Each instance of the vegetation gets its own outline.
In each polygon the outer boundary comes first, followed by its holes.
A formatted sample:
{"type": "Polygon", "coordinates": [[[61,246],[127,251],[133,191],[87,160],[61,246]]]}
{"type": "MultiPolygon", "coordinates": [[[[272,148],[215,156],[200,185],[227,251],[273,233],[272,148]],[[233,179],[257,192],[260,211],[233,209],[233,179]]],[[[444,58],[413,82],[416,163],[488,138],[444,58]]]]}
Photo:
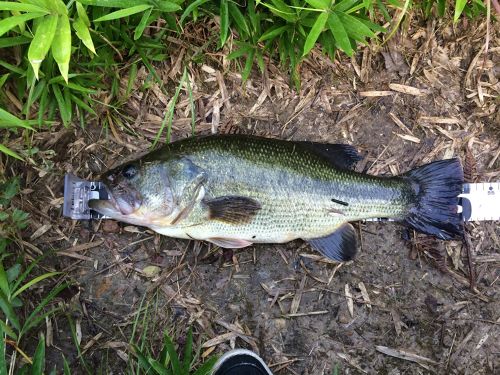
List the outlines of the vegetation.
{"type": "MultiPolygon", "coordinates": [[[[295,84],[299,85],[298,68],[317,42],[323,52],[333,59],[339,50],[350,56],[355,52],[358,43],[364,44],[387,30],[379,25],[389,21],[396,27],[410,7],[421,8],[427,17],[434,12],[441,16],[447,12],[447,2],[443,0],[427,0],[420,2],[397,0],[287,0],[274,0],[238,2],[227,0],[64,0],[0,1],[0,47],[1,55],[0,65],[6,72],[0,76],[0,88],[10,83],[22,105],[21,115],[29,124],[5,118],[5,114],[0,113],[0,126],[29,128],[34,122],[40,126],[54,120],[57,112],[66,127],[76,115],[83,126],[85,114],[96,115],[97,90],[109,90],[112,98],[106,105],[112,109],[120,106],[130,94],[131,84],[123,95],[118,91],[120,72],[125,69],[130,70],[129,79],[133,83],[139,63],[146,66],[154,80],[163,86],[154,68],[154,62],[163,60],[168,56],[165,40],[169,35],[181,33],[188,22],[204,21],[216,17],[220,25],[219,35],[212,37],[218,48],[223,48],[230,38],[232,51],[227,58],[238,61],[244,81],[248,78],[255,61],[260,69],[264,69],[264,53],[279,60],[283,67],[288,69],[295,84]],[[162,20],[161,27],[148,28],[158,20],[162,20]],[[398,15],[392,20],[393,13],[398,15]]],[[[485,10],[481,1],[456,0],[453,7],[455,21],[464,13],[472,17],[485,10]]],[[[15,156],[2,146],[0,150],[15,156]]]]}

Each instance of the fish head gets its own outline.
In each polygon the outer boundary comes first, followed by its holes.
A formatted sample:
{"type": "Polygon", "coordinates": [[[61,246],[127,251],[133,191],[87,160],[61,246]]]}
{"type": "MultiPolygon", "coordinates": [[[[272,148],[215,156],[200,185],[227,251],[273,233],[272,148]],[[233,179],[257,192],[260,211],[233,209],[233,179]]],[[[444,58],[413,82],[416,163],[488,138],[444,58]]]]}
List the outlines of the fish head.
{"type": "Polygon", "coordinates": [[[133,224],[146,226],[168,217],[174,211],[174,196],[169,177],[164,164],[157,162],[147,162],[135,161],[116,168],[104,174],[101,179],[108,190],[109,200],[90,200],[88,206],[101,214],[111,218],[133,224]]]}

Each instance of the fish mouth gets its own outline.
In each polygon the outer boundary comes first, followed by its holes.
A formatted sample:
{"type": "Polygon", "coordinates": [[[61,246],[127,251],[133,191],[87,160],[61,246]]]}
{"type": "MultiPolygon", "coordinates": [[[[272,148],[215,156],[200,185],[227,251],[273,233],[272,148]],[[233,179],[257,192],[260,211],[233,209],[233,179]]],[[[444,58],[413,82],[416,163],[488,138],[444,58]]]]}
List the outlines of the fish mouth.
{"type": "Polygon", "coordinates": [[[100,214],[106,216],[113,217],[130,215],[139,208],[140,204],[132,204],[125,199],[126,198],[120,196],[116,197],[108,190],[108,199],[90,199],[88,203],[88,207],[96,211],[100,214]]]}

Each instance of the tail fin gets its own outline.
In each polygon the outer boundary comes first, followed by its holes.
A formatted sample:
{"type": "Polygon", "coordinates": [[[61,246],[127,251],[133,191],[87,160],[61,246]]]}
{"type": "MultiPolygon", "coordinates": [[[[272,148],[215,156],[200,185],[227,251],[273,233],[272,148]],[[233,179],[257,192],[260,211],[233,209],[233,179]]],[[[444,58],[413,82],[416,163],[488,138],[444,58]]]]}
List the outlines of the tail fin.
{"type": "Polygon", "coordinates": [[[441,239],[447,240],[463,235],[463,226],[461,215],[457,212],[458,204],[458,195],[462,193],[463,175],[463,171],[459,160],[456,158],[433,162],[410,171],[403,176],[409,178],[417,195],[417,203],[410,209],[409,214],[405,217],[404,222],[412,227],[416,230],[424,233],[433,235],[441,239]]]}

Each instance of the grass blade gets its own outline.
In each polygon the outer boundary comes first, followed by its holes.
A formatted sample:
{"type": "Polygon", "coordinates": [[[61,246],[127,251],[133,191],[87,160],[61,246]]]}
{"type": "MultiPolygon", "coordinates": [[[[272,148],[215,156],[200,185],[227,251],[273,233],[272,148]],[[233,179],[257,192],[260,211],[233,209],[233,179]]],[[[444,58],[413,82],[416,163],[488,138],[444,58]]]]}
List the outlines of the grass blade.
{"type": "Polygon", "coordinates": [[[44,368],[45,362],[45,340],[43,336],[44,335],[42,335],[37,346],[33,359],[33,362],[31,371],[32,375],[43,375],[44,368]]]}
{"type": "Polygon", "coordinates": [[[20,288],[13,293],[12,298],[13,299],[27,289],[43,280],[53,276],[61,274],[61,272],[50,272],[39,276],[31,280],[25,284],[20,288]]]}
{"type": "Polygon", "coordinates": [[[323,30],[325,26],[326,22],[328,18],[328,12],[322,12],[317,18],[308,35],[305,42],[302,56],[307,55],[314,46],[319,36],[323,30]]]}
{"type": "MultiPolygon", "coordinates": [[[[6,357],[5,353],[5,349],[4,332],[3,327],[0,323],[0,375],[4,375],[8,374],[7,369],[6,357]]],[[[4,321],[0,322],[3,323],[3,322],[4,321]]]]}
{"type": "Polygon", "coordinates": [[[183,371],[184,372],[182,373],[189,374],[190,367],[193,356],[192,350],[193,342],[192,327],[189,327],[187,334],[187,336],[184,350],[183,363],[182,367],[183,371]]]}
{"type": "Polygon", "coordinates": [[[184,11],[180,18],[180,20],[179,22],[181,26],[183,25],[185,18],[189,16],[194,10],[203,4],[209,1],[210,0],[197,0],[193,2],[184,10],[184,11]]]}
{"type": "Polygon", "coordinates": [[[345,52],[348,56],[352,56],[353,51],[349,37],[339,17],[333,12],[328,16],[328,26],[332,34],[340,49],[345,52]]]}
{"type": "Polygon", "coordinates": [[[115,11],[98,18],[93,21],[97,22],[108,21],[123,18],[131,15],[145,11],[147,9],[151,9],[152,7],[151,5],[143,4],[144,5],[139,5],[128,8],[115,11]]]}
{"type": "Polygon", "coordinates": [[[224,45],[228,37],[229,31],[229,19],[228,4],[228,0],[221,0],[220,7],[220,46],[218,47],[222,48],[224,45]]]}
{"type": "Polygon", "coordinates": [[[208,360],[193,373],[193,375],[206,375],[210,374],[215,364],[218,359],[218,357],[214,356],[208,360]]]}
{"type": "Polygon", "coordinates": [[[24,14],[16,16],[9,17],[4,19],[0,21],[0,37],[8,31],[17,26],[22,24],[27,21],[32,19],[44,16],[47,13],[26,13],[28,14],[24,14]]]}
{"type": "Polygon", "coordinates": [[[152,11],[151,7],[144,12],[140,21],[134,32],[134,40],[138,40],[142,35],[144,31],[148,24],[148,21],[152,11]]]}
{"type": "Polygon", "coordinates": [[[456,23],[460,17],[466,5],[467,1],[468,0],[456,0],[455,5],[454,18],[454,22],[456,23]]]}
{"type": "Polygon", "coordinates": [[[29,125],[27,121],[22,120],[13,115],[1,108],[0,109],[0,128],[12,128],[19,127],[31,130],[33,130],[33,128],[29,125]]]}
{"type": "Polygon", "coordinates": [[[172,369],[174,374],[181,374],[181,365],[177,354],[174,345],[169,336],[165,331],[164,340],[164,342],[165,346],[170,358],[172,369]]]}

